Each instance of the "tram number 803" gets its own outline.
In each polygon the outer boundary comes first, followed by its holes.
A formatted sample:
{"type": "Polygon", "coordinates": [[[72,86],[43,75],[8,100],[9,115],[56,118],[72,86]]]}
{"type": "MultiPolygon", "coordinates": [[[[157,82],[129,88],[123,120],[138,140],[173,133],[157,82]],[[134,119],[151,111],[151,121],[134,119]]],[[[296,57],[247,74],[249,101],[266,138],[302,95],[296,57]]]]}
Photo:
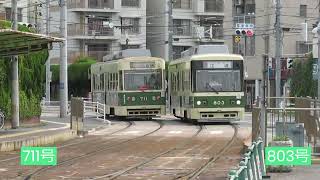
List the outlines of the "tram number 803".
{"type": "Polygon", "coordinates": [[[225,101],[214,101],[213,104],[216,105],[224,105],[225,103],[225,101]]]}

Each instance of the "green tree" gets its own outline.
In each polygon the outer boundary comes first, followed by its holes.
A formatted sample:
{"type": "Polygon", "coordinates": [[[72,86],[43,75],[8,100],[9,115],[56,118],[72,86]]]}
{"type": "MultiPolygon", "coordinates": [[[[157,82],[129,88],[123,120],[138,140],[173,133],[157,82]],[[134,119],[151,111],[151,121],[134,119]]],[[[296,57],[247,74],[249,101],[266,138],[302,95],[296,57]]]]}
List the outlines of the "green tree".
{"type": "Polygon", "coordinates": [[[294,63],[293,68],[293,72],[291,78],[291,82],[290,86],[291,90],[291,96],[298,97],[307,97],[305,96],[315,97],[317,92],[317,81],[313,79],[312,70],[314,61],[311,54],[307,59],[301,60],[296,60],[294,63]]]}

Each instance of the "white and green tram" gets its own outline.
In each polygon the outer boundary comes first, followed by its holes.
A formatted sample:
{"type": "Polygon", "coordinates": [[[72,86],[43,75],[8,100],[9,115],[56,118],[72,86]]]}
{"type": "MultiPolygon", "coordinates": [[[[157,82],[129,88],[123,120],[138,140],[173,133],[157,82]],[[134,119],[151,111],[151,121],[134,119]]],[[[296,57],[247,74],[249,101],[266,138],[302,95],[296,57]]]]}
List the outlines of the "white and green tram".
{"type": "Polygon", "coordinates": [[[170,107],[171,113],[173,113],[176,117],[193,122],[225,122],[238,121],[244,118],[245,106],[243,69],[243,57],[239,55],[234,55],[227,52],[221,53],[213,53],[218,47],[209,45],[192,48],[183,53],[183,58],[173,61],[169,65],[169,71],[170,107]]]}
{"type": "Polygon", "coordinates": [[[164,115],[166,110],[165,89],[165,61],[159,58],[151,57],[149,50],[139,50],[131,49],[120,52],[117,55],[104,57],[104,62],[98,63],[91,66],[91,88],[93,101],[106,104],[106,114],[122,117],[148,117],[164,115]]]}

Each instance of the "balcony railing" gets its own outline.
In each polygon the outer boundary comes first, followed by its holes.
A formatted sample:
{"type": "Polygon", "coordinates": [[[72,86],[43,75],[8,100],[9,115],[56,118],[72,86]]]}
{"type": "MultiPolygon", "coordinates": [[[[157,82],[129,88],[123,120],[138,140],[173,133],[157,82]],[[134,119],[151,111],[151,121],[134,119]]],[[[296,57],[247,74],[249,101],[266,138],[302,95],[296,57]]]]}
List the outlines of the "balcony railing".
{"type": "Polygon", "coordinates": [[[68,8],[81,8],[98,9],[114,9],[114,0],[68,0],[68,8]]]}
{"type": "Polygon", "coordinates": [[[68,35],[71,36],[113,36],[114,34],[114,30],[108,27],[103,27],[102,25],[90,24],[69,24],[68,27],[68,35]]]}
{"type": "Polygon", "coordinates": [[[111,51],[88,51],[87,54],[88,57],[91,57],[95,59],[100,62],[101,61],[103,61],[103,57],[107,55],[110,55],[111,53],[111,51]]]}
{"type": "Polygon", "coordinates": [[[122,0],[121,5],[124,7],[140,7],[140,0],[122,0]]]}
{"type": "Polygon", "coordinates": [[[173,32],[174,35],[179,36],[191,36],[191,27],[189,26],[177,26],[179,27],[174,27],[173,32]]]}
{"type": "Polygon", "coordinates": [[[205,0],[205,12],[211,12],[222,13],[224,10],[224,1],[222,0],[205,0]]]}

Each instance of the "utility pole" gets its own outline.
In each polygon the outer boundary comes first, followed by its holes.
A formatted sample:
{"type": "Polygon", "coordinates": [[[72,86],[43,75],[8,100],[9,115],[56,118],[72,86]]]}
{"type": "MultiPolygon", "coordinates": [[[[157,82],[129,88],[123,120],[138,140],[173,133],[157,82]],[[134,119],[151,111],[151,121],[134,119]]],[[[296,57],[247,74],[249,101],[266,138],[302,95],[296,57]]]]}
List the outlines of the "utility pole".
{"type": "Polygon", "coordinates": [[[275,50],[276,68],[275,78],[276,84],[276,98],[277,96],[276,103],[276,107],[279,107],[280,105],[280,101],[279,97],[281,96],[280,92],[281,86],[281,66],[282,48],[282,34],[280,14],[280,9],[281,7],[280,0],[276,0],[276,20],[275,25],[276,35],[275,33],[276,43],[275,50]]]}
{"type": "Polygon", "coordinates": [[[169,55],[168,56],[168,60],[171,61],[173,60],[173,6],[174,0],[169,0],[168,3],[168,32],[169,32],[168,39],[168,51],[169,55]]]}
{"type": "MultiPolygon", "coordinates": [[[[12,65],[11,63],[12,71],[12,118],[11,125],[13,129],[15,129],[19,127],[19,84],[18,77],[19,79],[18,68],[18,56],[13,56],[12,59],[12,65]]],[[[12,29],[14,30],[18,30],[17,17],[17,9],[18,11],[17,4],[17,0],[13,0],[11,1],[12,5],[12,29]]]]}
{"type": "MultiPolygon", "coordinates": [[[[46,62],[46,94],[45,92],[46,96],[46,101],[50,102],[50,86],[51,76],[50,63],[51,65],[50,58],[50,51],[48,51],[49,55],[48,54],[48,58],[46,62]]],[[[46,0],[46,35],[49,36],[50,32],[50,4],[50,0],[46,0]]]]}
{"type": "Polygon", "coordinates": [[[263,60],[263,75],[261,83],[261,92],[260,96],[259,107],[261,108],[260,119],[260,125],[259,123],[260,131],[260,136],[263,140],[264,145],[265,147],[267,142],[266,125],[266,104],[267,100],[266,95],[267,82],[268,68],[268,55],[264,54],[262,58],[263,60]]]}
{"type": "MultiPolygon", "coordinates": [[[[318,37],[318,63],[317,61],[318,66],[318,70],[319,72],[320,62],[320,0],[319,1],[319,5],[318,3],[319,8],[319,12],[318,25],[317,31],[318,37]]],[[[318,71],[318,99],[320,99],[320,74],[318,71]]]]}
{"type": "Polygon", "coordinates": [[[60,0],[60,26],[61,36],[64,40],[63,41],[60,45],[60,83],[59,87],[60,91],[60,117],[64,119],[67,115],[68,101],[68,87],[67,68],[67,28],[66,30],[67,22],[67,12],[66,1],[64,0],[60,0]]]}
{"type": "Polygon", "coordinates": [[[35,24],[36,28],[35,26],[36,33],[39,33],[38,16],[38,4],[37,3],[34,5],[35,9],[34,16],[35,14],[34,18],[35,16],[35,24]]]}

